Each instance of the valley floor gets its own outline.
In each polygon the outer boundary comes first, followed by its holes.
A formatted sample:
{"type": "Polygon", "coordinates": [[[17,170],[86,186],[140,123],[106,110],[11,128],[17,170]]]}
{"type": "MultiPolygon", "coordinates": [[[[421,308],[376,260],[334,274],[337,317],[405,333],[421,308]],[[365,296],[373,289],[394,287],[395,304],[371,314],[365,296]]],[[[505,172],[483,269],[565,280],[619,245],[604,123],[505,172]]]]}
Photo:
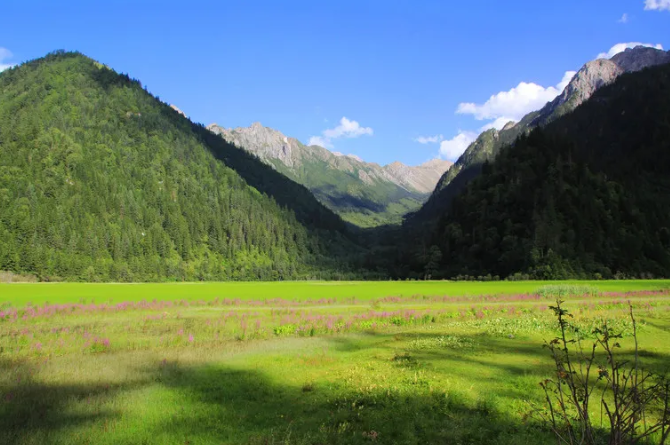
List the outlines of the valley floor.
{"type": "Polygon", "coordinates": [[[552,376],[552,361],[542,343],[556,336],[556,322],[549,307],[560,292],[579,326],[590,329],[603,320],[624,333],[623,350],[631,352],[631,325],[626,315],[630,299],[637,316],[643,365],[662,372],[670,367],[670,281],[616,281],[547,287],[547,282],[489,283],[409,282],[350,283],[245,283],[116,285],[102,284],[0,284],[0,443],[25,444],[212,444],[317,444],[396,443],[523,444],[556,443],[550,432],[531,414],[544,403],[539,381],[552,376]]]}

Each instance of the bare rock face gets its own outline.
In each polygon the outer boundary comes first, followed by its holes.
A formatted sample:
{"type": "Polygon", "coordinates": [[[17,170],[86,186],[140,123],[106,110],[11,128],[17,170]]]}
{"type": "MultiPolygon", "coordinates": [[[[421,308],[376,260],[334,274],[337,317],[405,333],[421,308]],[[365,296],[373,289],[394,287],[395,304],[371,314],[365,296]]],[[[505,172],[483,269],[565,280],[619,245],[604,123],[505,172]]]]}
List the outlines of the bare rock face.
{"type": "Polygon", "coordinates": [[[649,47],[638,46],[634,48],[629,48],[609,59],[626,72],[632,72],[641,70],[645,68],[666,63],[670,63],[670,51],[664,52],[664,51],[649,47]]]}
{"type": "Polygon", "coordinates": [[[375,182],[373,180],[370,176],[365,170],[359,170],[358,172],[358,176],[361,181],[366,184],[371,185],[375,182]]]}
{"type": "Polygon", "coordinates": [[[255,122],[250,127],[246,128],[226,129],[214,123],[208,126],[207,129],[221,136],[228,141],[257,155],[261,160],[268,161],[273,159],[277,159],[287,166],[292,167],[296,166],[299,161],[300,142],[293,138],[288,138],[280,132],[270,128],[262,126],[259,122],[255,122]]]}
{"type": "MultiPolygon", "coordinates": [[[[638,46],[634,48],[629,48],[622,52],[615,55],[610,59],[599,59],[588,62],[582,67],[559,96],[540,111],[540,117],[548,117],[553,113],[564,114],[574,109],[592,96],[596,90],[615,81],[622,73],[638,71],[645,68],[665,63],[670,63],[670,53],[650,47],[638,46]]],[[[558,116],[551,116],[553,118],[558,116]]]]}
{"type": "Polygon", "coordinates": [[[582,67],[563,91],[554,102],[554,108],[563,104],[571,99],[575,102],[571,104],[573,109],[592,96],[595,91],[605,85],[610,83],[625,71],[614,62],[606,59],[598,59],[589,62],[582,67]]]}
{"type": "Polygon", "coordinates": [[[511,121],[506,124],[505,124],[501,130],[503,131],[508,130],[514,127],[517,123],[513,121],[511,121]]]}
{"type": "Polygon", "coordinates": [[[395,162],[383,167],[397,182],[405,187],[426,193],[432,192],[440,178],[454,163],[446,160],[434,159],[415,167],[405,165],[399,162],[395,162]]]}

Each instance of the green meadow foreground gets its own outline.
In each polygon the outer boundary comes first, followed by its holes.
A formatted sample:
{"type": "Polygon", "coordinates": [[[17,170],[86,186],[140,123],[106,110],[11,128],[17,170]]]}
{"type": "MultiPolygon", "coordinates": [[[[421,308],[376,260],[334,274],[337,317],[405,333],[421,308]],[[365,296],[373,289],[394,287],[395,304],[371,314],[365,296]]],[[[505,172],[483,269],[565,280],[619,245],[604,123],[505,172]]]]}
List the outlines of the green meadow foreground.
{"type": "MultiPolygon", "coordinates": [[[[144,284],[0,284],[0,443],[22,444],[81,443],[104,444],[323,444],[390,443],[521,444],[556,443],[550,431],[532,414],[544,401],[539,381],[552,376],[552,361],[542,343],[555,337],[558,327],[550,309],[559,291],[577,324],[588,330],[604,321],[624,333],[623,352],[630,352],[632,326],[626,314],[630,300],[637,316],[642,365],[660,374],[670,368],[670,281],[611,281],[556,287],[544,282],[449,283],[445,282],[144,284]]],[[[593,418],[600,418],[600,407],[594,402],[593,418]]]]}

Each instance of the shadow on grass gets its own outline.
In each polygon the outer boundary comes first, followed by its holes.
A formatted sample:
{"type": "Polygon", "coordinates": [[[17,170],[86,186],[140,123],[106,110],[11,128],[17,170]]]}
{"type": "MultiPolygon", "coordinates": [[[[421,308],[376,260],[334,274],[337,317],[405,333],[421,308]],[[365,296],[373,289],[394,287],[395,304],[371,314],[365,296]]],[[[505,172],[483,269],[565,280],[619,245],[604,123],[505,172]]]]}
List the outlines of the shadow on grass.
{"type": "Polygon", "coordinates": [[[27,443],[50,443],[62,435],[62,431],[88,424],[104,424],[119,417],[122,413],[104,407],[107,403],[123,392],[139,388],[148,382],[142,381],[130,381],[119,384],[112,384],[103,382],[92,384],[47,384],[35,381],[33,377],[37,372],[37,366],[29,363],[0,360],[0,372],[6,376],[12,375],[12,381],[0,383],[0,443],[16,444],[27,443]],[[78,410],[70,409],[75,404],[89,405],[86,409],[78,410]]]}
{"type": "Polygon", "coordinates": [[[184,413],[161,424],[156,429],[167,437],[182,438],[185,443],[238,443],[261,444],[281,443],[302,444],[361,444],[373,442],[389,444],[463,443],[468,444],[528,444],[551,443],[554,439],[544,431],[534,426],[509,419],[485,403],[474,406],[458,396],[439,391],[435,392],[410,387],[391,390],[387,388],[355,390],[329,387],[327,383],[307,382],[301,386],[282,385],[272,381],[260,372],[222,368],[217,366],[185,367],[168,363],[161,370],[163,383],[181,396],[186,406],[193,406],[191,413],[184,413]]]}
{"type": "MultiPolygon", "coordinates": [[[[457,346],[430,347],[445,335],[400,332],[328,338],[336,351],[355,354],[374,348],[382,350],[383,359],[398,363],[391,372],[412,373],[412,366],[433,363],[431,371],[457,374],[476,385],[502,386],[487,398],[485,392],[480,400],[468,400],[458,392],[409,382],[401,385],[372,385],[342,384],[333,380],[301,381],[297,379],[278,380],[252,367],[239,368],[217,364],[187,364],[169,360],[145,363],[132,374],[143,377],[121,384],[46,385],[29,379],[0,386],[0,442],[19,444],[36,443],[255,444],[362,444],[374,442],[384,444],[422,444],[445,443],[474,444],[533,444],[556,443],[552,435],[532,421],[521,422],[521,415],[510,416],[509,402],[529,399],[530,391],[523,386],[515,386],[517,376],[528,375],[534,385],[552,369],[548,352],[535,342],[478,335],[459,335],[457,346]],[[123,395],[141,388],[146,397],[138,411],[141,418],[130,418],[123,395]],[[527,360],[522,363],[491,360],[490,353],[523,355],[527,360]],[[429,347],[410,347],[413,340],[424,341],[429,347]],[[106,431],[107,422],[115,422],[115,430],[106,431]],[[393,357],[397,353],[408,353],[407,359],[393,357]],[[487,373],[474,372],[486,368],[487,373]],[[94,408],[87,407],[90,400],[94,408]]],[[[30,366],[0,360],[0,372],[16,372],[16,366],[25,366],[20,374],[28,376],[35,372],[30,366]]],[[[650,358],[668,363],[668,356],[659,355],[650,358]]]]}
{"type": "MultiPolygon", "coordinates": [[[[543,346],[542,340],[494,336],[482,333],[449,335],[438,333],[414,332],[404,332],[371,334],[334,338],[330,341],[338,351],[354,354],[367,348],[373,348],[393,360],[397,368],[412,370],[424,370],[441,374],[445,377],[457,377],[475,387],[490,388],[500,403],[507,404],[522,400],[544,406],[544,396],[539,389],[539,383],[545,379],[554,377],[556,372],[550,351],[543,346]]],[[[645,349],[642,342],[639,351],[640,367],[658,376],[668,375],[670,367],[670,355],[645,349]]],[[[629,335],[620,342],[627,349],[616,351],[618,362],[626,362],[630,365],[634,361],[633,340],[629,335]]],[[[598,364],[607,367],[607,358],[600,348],[591,374],[592,382],[596,383],[598,364]]],[[[586,339],[583,343],[585,355],[589,353],[593,339],[586,339]]],[[[544,340],[550,341],[553,337],[549,332],[544,340]]]]}
{"type": "MultiPolygon", "coordinates": [[[[275,381],[259,371],[211,365],[192,366],[165,361],[137,371],[147,379],[114,386],[103,383],[92,385],[47,385],[29,381],[2,388],[2,394],[13,393],[16,399],[0,401],[0,442],[17,444],[42,443],[237,444],[364,444],[373,442],[387,444],[459,443],[464,444],[527,444],[552,443],[552,438],[546,431],[510,418],[486,403],[474,404],[454,394],[408,386],[404,388],[368,388],[357,390],[341,385],[316,381],[295,385],[275,381]],[[124,407],[123,393],[145,387],[148,405],[141,408],[142,418],[131,418],[124,407]],[[170,395],[172,403],[156,406],[160,398],[152,399],[152,387],[170,395]],[[99,410],[87,408],[88,400],[101,404],[99,410]],[[105,429],[108,422],[115,423],[114,431],[105,429]]],[[[3,362],[0,368],[14,365],[3,362]]]]}
{"type": "MultiPolygon", "coordinates": [[[[354,353],[372,348],[391,351],[408,350],[418,357],[435,360],[439,359],[469,361],[483,364],[517,375],[525,375],[532,373],[545,377],[548,371],[553,370],[553,363],[550,352],[544,347],[544,342],[552,340],[556,334],[547,332],[540,338],[508,337],[483,333],[465,334],[461,333],[453,334],[422,332],[415,332],[410,330],[391,333],[381,333],[369,331],[356,335],[328,338],[329,343],[339,352],[354,353]],[[533,365],[511,363],[507,360],[491,362],[484,358],[491,355],[497,355],[526,358],[526,362],[531,361],[533,365]],[[398,346],[399,341],[405,343],[398,346]]],[[[670,367],[670,354],[658,352],[646,348],[643,338],[639,345],[639,354],[641,365],[652,372],[661,374],[670,367]]],[[[632,336],[627,335],[620,342],[626,350],[618,352],[621,360],[632,360],[634,343],[632,336]]],[[[594,340],[586,337],[582,342],[586,353],[594,340]]],[[[595,358],[606,364],[604,355],[600,352],[595,358]]],[[[660,330],[665,328],[646,321],[648,325],[660,330]]]]}
{"type": "Polygon", "coordinates": [[[661,331],[670,332],[670,325],[666,324],[661,320],[650,318],[644,318],[644,323],[657,329],[661,331]]]}

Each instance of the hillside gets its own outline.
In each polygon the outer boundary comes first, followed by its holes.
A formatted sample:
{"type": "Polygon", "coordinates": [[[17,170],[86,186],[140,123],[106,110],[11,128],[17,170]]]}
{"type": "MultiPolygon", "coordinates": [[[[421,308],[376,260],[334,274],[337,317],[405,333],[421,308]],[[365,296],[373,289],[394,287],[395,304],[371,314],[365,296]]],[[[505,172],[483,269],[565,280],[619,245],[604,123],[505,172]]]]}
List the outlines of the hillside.
{"type": "Polygon", "coordinates": [[[41,278],[98,281],[269,279],[287,279],[339,273],[348,270],[344,258],[353,249],[342,220],[315,200],[309,191],[188,119],[144,90],[140,83],[80,54],[57,52],[0,73],[0,270],[35,273],[41,278]]]}
{"type": "Polygon", "coordinates": [[[503,147],[494,161],[483,163],[481,175],[466,186],[454,199],[451,209],[443,212],[432,238],[433,263],[425,266],[433,272],[449,277],[463,274],[472,276],[497,275],[504,277],[520,272],[536,278],[598,277],[670,277],[670,63],[638,72],[621,74],[613,84],[601,88],[575,110],[503,147]]]}
{"type": "Polygon", "coordinates": [[[387,224],[396,224],[401,222],[404,215],[419,208],[432,192],[441,176],[451,165],[450,161],[432,160],[413,168],[398,162],[383,166],[373,163],[368,163],[354,156],[339,154],[316,145],[306,146],[296,139],[288,137],[276,130],[255,123],[247,128],[226,129],[216,124],[211,124],[207,128],[227,141],[254,154],[281,173],[310,189],[318,200],[350,222],[363,227],[372,227],[387,224]]]}
{"type": "Polygon", "coordinates": [[[417,221],[434,220],[470,180],[478,175],[484,162],[494,159],[502,147],[511,143],[522,134],[526,134],[536,127],[545,125],[573,110],[590,97],[599,88],[611,83],[624,73],[639,71],[644,68],[670,62],[670,52],[665,52],[654,48],[638,46],[615,55],[610,59],[599,59],[588,62],[577,73],[561,94],[551,102],[547,103],[542,109],[528,114],[518,123],[510,122],[501,130],[491,129],[484,132],[471,144],[453,166],[442,176],[428,201],[416,215],[417,221]]]}

